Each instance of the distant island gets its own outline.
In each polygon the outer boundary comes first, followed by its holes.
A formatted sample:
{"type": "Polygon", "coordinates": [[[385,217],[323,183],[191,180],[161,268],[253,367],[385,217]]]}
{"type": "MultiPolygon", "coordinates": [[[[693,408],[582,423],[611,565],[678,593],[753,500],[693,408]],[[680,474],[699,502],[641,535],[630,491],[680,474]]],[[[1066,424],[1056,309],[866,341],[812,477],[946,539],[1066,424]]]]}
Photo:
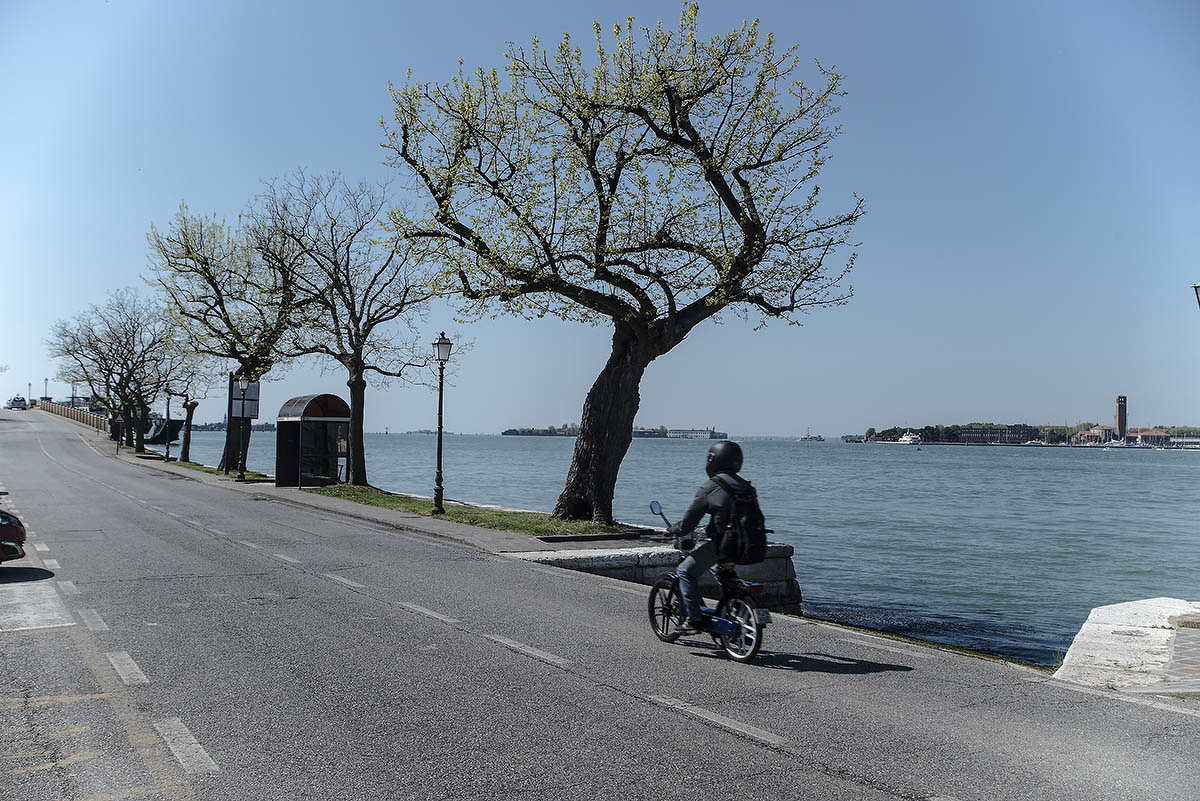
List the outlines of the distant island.
{"type": "Polygon", "coordinates": [[[985,444],[1015,445],[1028,444],[1056,445],[1121,444],[1162,447],[1176,444],[1176,439],[1192,439],[1200,437],[1200,429],[1192,427],[1160,426],[1148,429],[1129,429],[1121,436],[1112,427],[1087,422],[1072,426],[1035,426],[1023,424],[972,423],[964,425],[932,425],[920,427],[901,426],[880,430],[869,427],[863,436],[846,435],[841,438],[845,442],[897,442],[908,433],[918,435],[921,443],[974,445],[985,444]]]}
{"type": "MultiPolygon", "coordinates": [[[[671,429],[661,426],[656,428],[635,427],[632,432],[633,437],[638,438],[706,439],[728,439],[728,432],[718,431],[714,428],[702,429],[671,429]]],[[[501,434],[507,436],[559,436],[576,437],[579,432],[579,424],[565,424],[561,427],[553,426],[546,428],[512,428],[504,430],[501,434]]]]}

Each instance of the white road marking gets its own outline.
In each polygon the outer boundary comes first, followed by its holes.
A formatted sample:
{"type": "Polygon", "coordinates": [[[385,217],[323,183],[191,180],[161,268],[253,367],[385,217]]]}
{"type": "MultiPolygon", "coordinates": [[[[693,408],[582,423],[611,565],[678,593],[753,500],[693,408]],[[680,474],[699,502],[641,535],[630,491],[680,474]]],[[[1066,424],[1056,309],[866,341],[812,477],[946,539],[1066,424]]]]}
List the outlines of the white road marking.
{"type": "Polygon", "coordinates": [[[83,608],[78,611],[80,616],[89,630],[96,632],[108,631],[109,627],[101,618],[95,610],[88,608],[83,608]]]}
{"type": "Polygon", "coordinates": [[[497,635],[483,634],[486,638],[503,645],[511,649],[559,667],[565,667],[571,664],[569,660],[516,641],[497,635]]]}
{"type": "Polygon", "coordinates": [[[868,641],[864,638],[839,638],[843,642],[874,648],[923,659],[927,659],[932,658],[933,654],[919,652],[914,650],[890,646],[868,641]]]}
{"type": "Polygon", "coordinates": [[[178,717],[155,721],[154,726],[184,770],[191,774],[217,772],[219,768],[178,717]]]}
{"type": "Polygon", "coordinates": [[[41,552],[45,552],[49,550],[49,545],[40,542],[38,543],[34,543],[33,547],[37,551],[41,552]]]}
{"type": "Polygon", "coordinates": [[[1075,692],[1127,703],[1147,706],[1163,710],[1196,717],[1200,717],[1200,710],[1192,710],[1153,700],[1133,696],[1115,691],[1096,689],[1052,678],[1022,677],[1023,681],[1046,686],[1050,686],[1075,692]]]}
{"type": "Polygon", "coordinates": [[[51,570],[56,570],[60,569],[60,565],[58,561],[54,559],[45,559],[43,562],[44,567],[51,570]]]}
{"type": "Polygon", "coordinates": [[[73,581],[65,580],[56,582],[60,591],[66,595],[79,595],[80,591],[73,581]]]}
{"type": "Polygon", "coordinates": [[[419,605],[407,602],[397,601],[397,604],[416,613],[435,619],[448,624],[457,624],[461,622],[460,620],[446,616],[419,605]]]}
{"type": "Polygon", "coordinates": [[[28,529],[26,530],[27,537],[32,537],[30,538],[36,537],[38,536],[34,530],[28,529]]]}
{"type": "Polygon", "coordinates": [[[273,556],[281,560],[291,563],[296,564],[300,564],[300,560],[291,557],[283,554],[275,553],[273,556]]]}
{"type": "Polygon", "coordinates": [[[327,577],[346,586],[354,588],[364,588],[364,585],[342,577],[332,574],[322,574],[327,577]]]}
{"type": "Polygon", "coordinates": [[[0,631],[19,631],[75,625],[75,620],[53,587],[45,583],[27,583],[0,584],[0,631]]]}
{"type": "Polygon", "coordinates": [[[149,680],[130,655],[126,651],[108,652],[105,655],[119,676],[125,684],[130,686],[135,685],[149,684],[149,680]]]}
{"type": "Polygon", "coordinates": [[[768,731],[724,716],[706,709],[692,705],[680,700],[665,696],[650,696],[649,700],[655,703],[678,710],[710,722],[722,727],[774,746],[781,746],[787,744],[787,739],[768,731]]]}
{"type": "Polygon", "coordinates": [[[264,547],[255,543],[243,540],[239,540],[238,543],[253,549],[260,550],[264,547]]]}

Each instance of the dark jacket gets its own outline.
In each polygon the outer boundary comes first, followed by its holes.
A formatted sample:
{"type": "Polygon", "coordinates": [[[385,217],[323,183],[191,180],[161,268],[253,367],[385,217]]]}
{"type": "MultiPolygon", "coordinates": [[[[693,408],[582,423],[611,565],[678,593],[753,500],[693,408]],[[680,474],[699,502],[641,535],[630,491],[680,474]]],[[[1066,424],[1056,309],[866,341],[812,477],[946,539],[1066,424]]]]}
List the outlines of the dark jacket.
{"type": "MultiPolygon", "coordinates": [[[[729,526],[732,507],[732,496],[715,480],[710,478],[701,485],[683,518],[677,525],[677,530],[685,536],[695,528],[705,514],[709,514],[710,518],[705,530],[708,538],[720,547],[725,531],[729,526]]],[[[736,474],[722,473],[717,475],[736,491],[748,491],[751,485],[736,474]]]]}

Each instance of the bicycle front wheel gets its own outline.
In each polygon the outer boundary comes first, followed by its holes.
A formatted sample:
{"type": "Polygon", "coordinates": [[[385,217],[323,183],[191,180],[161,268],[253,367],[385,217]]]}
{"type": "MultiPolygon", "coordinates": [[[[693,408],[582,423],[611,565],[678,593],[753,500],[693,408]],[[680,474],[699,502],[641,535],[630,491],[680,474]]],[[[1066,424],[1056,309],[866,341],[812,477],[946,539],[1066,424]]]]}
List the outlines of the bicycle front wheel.
{"type": "Polygon", "coordinates": [[[731,635],[718,635],[718,641],[728,657],[738,662],[747,662],[753,659],[761,649],[763,627],[759,620],[756,603],[752,597],[743,593],[737,593],[723,599],[718,605],[715,615],[733,622],[736,629],[731,635]]]}
{"type": "Polygon", "coordinates": [[[648,613],[651,626],[657,638],[665,642],[674,642],[679,636],[679,629],[683,623],[683,605],[677,582],[669,578],[664,578],[653,584],[648,601],[648,613]]]}

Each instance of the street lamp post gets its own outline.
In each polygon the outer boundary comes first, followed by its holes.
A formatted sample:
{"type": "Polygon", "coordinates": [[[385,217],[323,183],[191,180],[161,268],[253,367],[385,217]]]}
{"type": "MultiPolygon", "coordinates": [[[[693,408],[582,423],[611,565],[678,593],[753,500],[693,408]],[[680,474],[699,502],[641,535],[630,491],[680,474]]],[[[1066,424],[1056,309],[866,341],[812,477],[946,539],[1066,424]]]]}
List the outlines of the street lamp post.
{"type": "Polygon", "coordinates": [[[442,441],[443,427],[443,409],[444,369],[452,348],[452,342],[448,339],[443,331],[433,345],[435,358],[439,366],[438,426],[437,431],[437,456],[434,500],[432,514],[444,514],[443,497],[442,457],[443,449],[442,441]]]}
{"type": "Polygon", "coordinates": [[[238,442],[238,481],[245,481],[245,456],[243,448],[244,426],[245,416],[245,397],[249,384],[248,379],[244,376],[239,376],[237,382],[241,395],[241,414],[238,418],[239,435],[238,442]]]}

